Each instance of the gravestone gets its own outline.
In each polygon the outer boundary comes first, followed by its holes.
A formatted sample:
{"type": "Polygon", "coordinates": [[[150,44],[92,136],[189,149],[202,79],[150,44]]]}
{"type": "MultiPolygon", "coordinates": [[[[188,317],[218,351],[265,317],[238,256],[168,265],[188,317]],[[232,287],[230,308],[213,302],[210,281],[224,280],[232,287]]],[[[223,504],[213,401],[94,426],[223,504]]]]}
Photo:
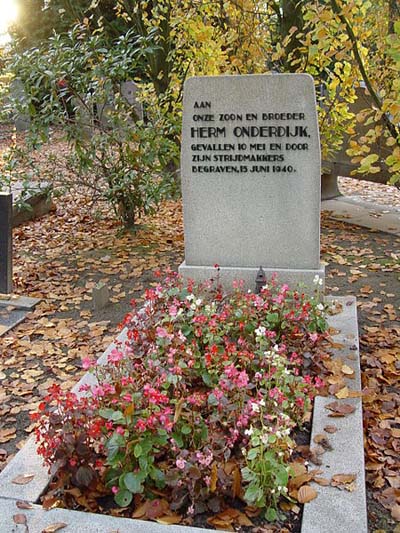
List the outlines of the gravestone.
{"type": "Polygon", "coordinates": [[[18,132],[28,130],[30,126],[30,117],[27,108],[27,104],[26,100],[27,98],[24,86],[21,80],[16,78],[10,82],[10,95],[13,102],[14,100],[16,107],[13,111],[13,119],[15,127],[18,132]],[[26,109],[26,111],[22,110],[26,109]]]}
{"type": "MultiPolygon", "coordinates": [[[[119,83],[119,89],[121,96],[132,108],[134,112],[135,119],[139,120],[143,120],[143,106],[137,99],[137,95],[138,87],[135,82],[129,80],[119,83]]],[[[112,121],[110,121],[110,115],[115,111],[115,105],[114,94],[111,85],[107,86],[105,93],[106,97],[106,101],[97,103],[97,117],[102,127],[106,129],[112,127],[112,121]]],[[[129,123],[133,124],[134,120],[129,118],[129,123]]]]}
{"type": "Polygon", "coordinates": [[[141,102],[137,98],[138,87],[135,82],[129,80],[121,83],[120,87],[121,95],[133,108],[135,112],[138,119],[142,121],[144,117],[143,110],[143,106],[141,102]]]}
{"type": "Polygon", "coordinates": [[[258,269],[261,265],[269,278],[276,271],[279,281],[294,284],[299,282],[310,288],[316,275],[324,279],[324,269],[320,263],[320,146],[313,79],[307,74],[281,74],[277,75],[261,75],[196,77],[186,80],[184,93],[181,169],[185,236],[185,260],[178,270],[184,277],[199,280],[215,278],[216,272],[214,265],[218,265],[220,281],[229,287],[234,279],[243,279],[247,288],[254,289],[258,269]]]}
{"type": "Polygon", "coordinates": [[[0,191],[0,294],[8,294],[12,292],[12,215],[13,211],[12,204],[12,194],[6,193],[0,191]]]}

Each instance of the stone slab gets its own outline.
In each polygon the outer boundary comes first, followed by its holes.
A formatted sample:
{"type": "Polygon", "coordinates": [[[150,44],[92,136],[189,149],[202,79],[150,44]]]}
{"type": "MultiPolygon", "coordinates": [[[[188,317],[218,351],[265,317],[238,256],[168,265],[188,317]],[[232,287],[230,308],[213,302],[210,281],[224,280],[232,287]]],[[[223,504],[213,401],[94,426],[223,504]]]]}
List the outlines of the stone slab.
{"type": "Polygon", "coordinates": [[[187,266],[212,266],[216,263],[223,267],[243,267],[304,270],[319,269],[320,152],[314,85],[312,77],[304,74],[259,75],[195,77],[185,81],[181,168],[185,237],[185,260],[187,266]]]}
{"type": "Polygon", "coordinates": [[[11,306],[16,309],[21,309],[30,310],[34,308],[41,300],[37,298],[29,297],[21,295],[11,294],[6,297],[0,294],[0,307],[7,307],[11,306]]]}
{"type": "MultiPolygon", "coordinates": [[[[231,289],[234,281],[240,280],[244,280],[244,287],[248,290],[254,291],[256,276],[259,268],[219,267],[219,273],[217,273],[216,268],[212,266],[196,266],[188,265],[184,261],[179,268],[179,273],[186,279],[192,279],[198,282],[210,279],[218,280],[224,287],[227,290],[231,289]]],[[[292,288],[299,286],[312,293],[316,287],[313,281],[317,274],[324,282],[325,276],[325,267],[321,264],[318,269],[307,270],[297,269],[270,269],[262,267],[268,280],[276,273],[279,284],[287,283],[292,288]]],[[[322,293],[324,289],[324,285],[320,287],[322,293]]]]}
{"type": "MultiPolygon", "coordinates": [[[[347,533],[351,532],[364,533],[368,532],[366,501],[365,473],[363,439],[362,398],[349,398],[336,401],[351,404],[355,407],[355,412],[340,418],[329,417],[330,411],[324,407],[337,398],[329,397],[316,397],[314,404],[311,439],[320,434],[326,435],[332,447],[332,451],[327,451],[321,455],[322,465],[317,467],[324,472],[320,476],[329,479],[335,474],[356,474],[356,485],[355,490],[351,492],[330,486],[325,487],[313,484],[318,493],[317,498],[304,506],[301,533],[347,533]],[[325,433],[323,428],[328,425],[335,425],[338,429],[336,433],[330,434],[325,433]]],[[[342,359],[344,363],[354,369],[354,379],[347,379],[346,384],[351,390],[360,391],[361,383],[356,301],[354,297],[336,298],[343,306],[343,310],[340,314],[330,317],[329,325],[339,331],[332,339],[342,347],[334,350],[333,357],[342,359]]]]}
{"type": "Polygon", "coordinates": [[[91,513],[87,513],[62,509],[53,509],[46,511],[37,505],[27,510],[17,508],[15,500],[3,500],[0,500],[0,510],[1,516],[0,529],[1,533],[42,533],[45,528],[57,523],[63,523],[66,525],[60,530],[63,533],[198,533],[202,531],[211,531],[201,528],[175,525],[162,525],[152,521],[147,521],[96,515],[91,513]],[[27,528],[23,525],[16,525],[12,517],[17,514],[21,514],[25,515],[27,528]]]}
{"type": "Polygon", "coordinates": [[[331,218],[368,228],[389,233],[396,235],[400,235],[400,210],[396,208],[392,208],[370,203],[353,196],[348,196],[327,200],[322,202],[321,207],[322,211],[331,211],[331,218]]]}
{"type": "Polygon", "coordinates": [[[16,326],[24,320],[27,314],[27,310],[15,309],[16,308],[9,309],[0,307],[0,336],[4,335],[10,330],[16,326]]]}

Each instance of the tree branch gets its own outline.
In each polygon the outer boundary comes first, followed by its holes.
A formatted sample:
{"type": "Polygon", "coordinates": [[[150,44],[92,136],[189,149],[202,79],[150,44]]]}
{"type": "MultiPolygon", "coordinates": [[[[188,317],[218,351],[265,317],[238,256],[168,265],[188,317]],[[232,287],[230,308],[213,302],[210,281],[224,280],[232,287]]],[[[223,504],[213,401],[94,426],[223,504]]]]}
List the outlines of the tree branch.
{"type": "Polygon", "coordinates": [[[331,3],[333,11],[339,18],[342,23],[345,27],[349,38],[352,44],[352,50],[364,82],[374,102],[378,108],[383,113],[382,116],[383,122],[393,138],[400,144],[400,132],[396,126],[392,123],[386,113],[382,111],[382,102],[375,91],[367,74],[363,60],[360,54],[356,37],[350,24],[342,12],[336,0],[331,0],[331,3]]]}

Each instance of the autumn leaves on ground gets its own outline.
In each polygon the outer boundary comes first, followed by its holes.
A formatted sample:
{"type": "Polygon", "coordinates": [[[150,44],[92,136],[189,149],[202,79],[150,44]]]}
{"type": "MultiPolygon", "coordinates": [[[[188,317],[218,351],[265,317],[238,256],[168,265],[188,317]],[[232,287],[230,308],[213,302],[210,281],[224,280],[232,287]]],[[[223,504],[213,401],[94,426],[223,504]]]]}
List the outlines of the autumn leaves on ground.
{"type": "MultiPolygon", "coordinates": [[[[99,356],[116,334],[132,298],[139,299],[144,289],[154,283],[154,270],[176,269],[183,258],[183,228],[180,202],[165,202],[156,215],[142,220],[136,233],[124,232],[105,208],[100,212],[89,211],[86,199],[61,196],[55,200],[56,211],[39,220],[27,223],[14,230],[14,280],[16,293],[42,298],[41,302],[22,324],[0,338],[1,361],[0,374],[0,466],[6,464],[32,431],[29,415],[36,407],[50,384],[57,382],[66,390],[70,389],[83,372],[81,358],[87,356],[99,356]],[[110,291],[110,305],[95,313],[92,308],[92,289],[99,282],[106,283],[110,291]]],[[[371,531],[397,531],[396,521],[400,520],[400,478],[399,469],[400,435],[399,350],[400,346],[399,305],[399,237],[331,220],[327,214],[322,216],[321,259],[327,263],[327,293],[340,295],[355,294],[358,302],[363,381],[366,463],[371,531]]]]}

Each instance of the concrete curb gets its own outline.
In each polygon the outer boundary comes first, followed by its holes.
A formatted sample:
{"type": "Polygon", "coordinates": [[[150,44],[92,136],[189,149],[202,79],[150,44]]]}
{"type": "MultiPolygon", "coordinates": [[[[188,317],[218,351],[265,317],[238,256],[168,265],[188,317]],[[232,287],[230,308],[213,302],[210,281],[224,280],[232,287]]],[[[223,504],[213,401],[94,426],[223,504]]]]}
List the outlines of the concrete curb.
{"type": "Polygon", "coordinates": [[[330,217],[332,219],[368,228],[377,231],[381,231],[399,236],[400,234],[400,209],[393,207],[383,206],[364,201],[355,196],[341,196],[337,198],[321,201],[321,211],[327,211],[331,212],[330,217]]]}
{"type": "MultiPolygon", "coordinates": [[[[151,522],[115,517],[62,509],[43,510],[41,506],[35,504],[50,481],[50,477],[42,463],[42,459],[37,454],[33,436],[22,449],[0,474],[0,533],[42,533],[43,529],[55,523],[64,523],[63,532],[68,533],[157,533],[198,533],[209,529],[171,525],[167,526],[151,522]],[[11,482],[17,477],[30,474],[35,476],[29,483],[20,485],[11,482]],[[33,505],[30,509],[21,509],[16,506],[17,501],[25,501],[33,505]],[[15,524],[14,515],[24,515],[26,524],[15,524]]],[[[341,491],[332,487],[318,487],[319,497],[305,505],[301,533],[367,533],[366,495],[365,489],[362,420],[361,399],[344,400],[357,406],[355,412],[341,419],[327,417],[328,413],[323,407],[333,399],[320,397],[315,400],[312,433],[312,438],[317,434],[322,433],[326,424],[335,424],[338,428],[337,433],[328,437],[334,449],[321,457],[324,463],[322,467],[327,475],[339,473],[357,473],[357,486],[354,492],[341,491]]],[[[334,298],[343,305],[343,312],[328,319],[330,326],[340,331],[334,340],[344,346],[334,353],[355,370],[355,379],[350,380],[353,389],[360,390],[360,375],[355,297],[334,298]]],[[[100,357],[99,362],[104,365],[110,352],[119,343],[124,343],[126,339],[125,329],[100,357]]],[[[76,394],[81,384],[94,382],[94,376],[88,372],[73,389],[76,394]]]]}
{"type": "MultiPolygon", "coordinates": [[[[363,439],[362,404],[361,398],[349,398],[340,400],[330,397],[316,397],[314,406],[311,441],[311,446],[315,436],[321,434],[327,437],[333,449],[321,455],[322,465],[317,467],[324,471],[320,476],[329,479],[336,474],[356,474],[355,489],[351,492],[330,486],[315,486],[319,497],[304,506],[301,533],[364,533],[368,531],[367,521],[365,475],[363,439]],[[355,408],[354,412],[344,417],[336,418],[329,417],[330,411],[324,407],[333,401],[337,401],[341,403],[352,404],[355,408]],[[337,427],[337,432],[333,434],[325,433],[324,428],[328,425],[333,425],[337,427]]],[[[343,306],[343,310],[340,314],[332,316],[329,321],[330,326],[338,330],[338,334],[333,336],[334,342],[343,346],[333,350],[333,359],[340,359],[348,366],[354,370],[354,378],[345,380],[349,390],[361,391],[361,380],[356,301],[354,297],[336,298],[343,306]]]]}

